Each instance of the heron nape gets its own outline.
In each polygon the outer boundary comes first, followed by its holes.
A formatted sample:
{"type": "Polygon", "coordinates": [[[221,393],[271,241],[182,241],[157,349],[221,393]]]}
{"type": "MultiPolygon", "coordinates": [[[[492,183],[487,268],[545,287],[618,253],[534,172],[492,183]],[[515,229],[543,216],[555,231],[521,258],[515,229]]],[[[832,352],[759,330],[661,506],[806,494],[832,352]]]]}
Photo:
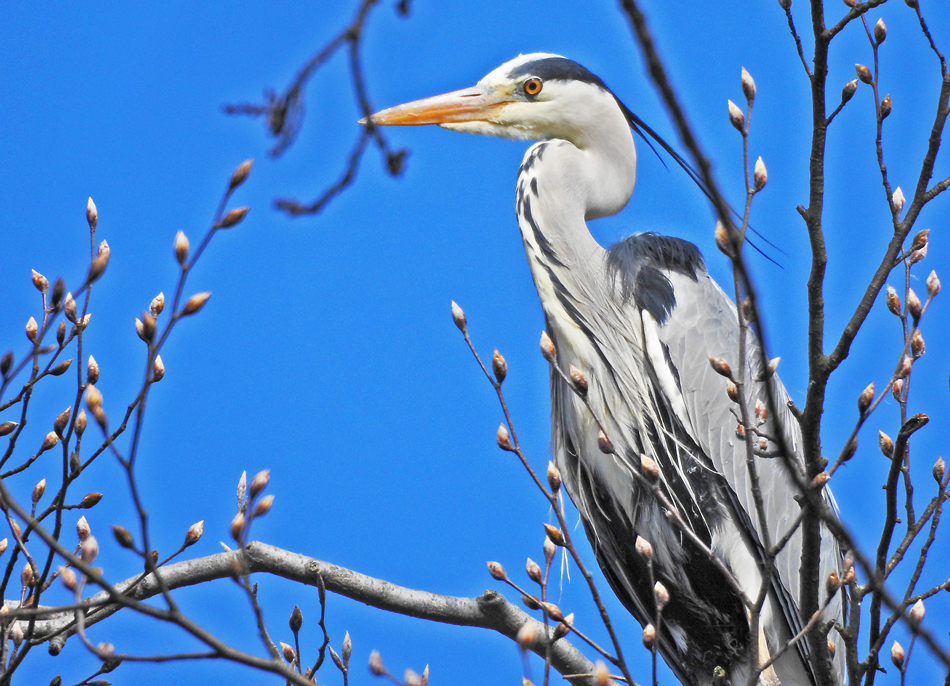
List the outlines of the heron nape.
{"type": "MultiPolygon", "coordinates": [[[[735,305],[708,274],[699,248],[683,239],[638,232],[605,250],[592,236],[585,221],[618,213],[631,197],[637,173],[633,131],[641,133],[642,122],[590,70],[562,56],[535,52],[506,62],[469,88],[385,109],[370,118],[375,125],[435,124],[450,130],[537,141],[525,154],[517,179],[516,210],[527,258],[561,369],[578,368],[588,380],[587,398],[606,429],[615,452],[606,455],[598,447],[598,426],[577,393],[552,369],[552,444],[555,460],[603,572],[618,597],[642,625],[656,618],[655,596],[646,561],[634,548],[639,535],[653,546],[653,575],[670,591],[657,638],[659,651],[683,684],[747,683],[751,674],[778,653],[808,622],[799,610],[802,535],[799,527],[775,558],[756,637],[751,635],[748,600],[758,597],[768,557],[763,541],[775,542],[790,533],[799,516],[798,490],[789,473],[789,462],[803,471],[800,430],[784,404],[759,429],[762,437],[781,430],[790,455],[776,457],[777,443],[769,439],[754,459],[764,503],[764,528],[754,504],[746,443],[737,436],[737,404],[727,396],[727,380],[710,366],[709,356],[721,357],[737,370],[740,328],[735,305]],[[638,477],[643,455],[654,460],[666,507],[638,477]],[[664,509],[671,504],[703,546],[688,538],[664,509]]],[[[797,686],[818,683],[807,641],[799,640],[758,677],[758,684],[797,686]]],[[[766,398],[765,371],[750,331],[743,392],[747,408],[766,398]]],[[[836,539],[822,527],[820,579],[839,569],[842,557],[836,539]]],[[[839,684],[844,682],[844,645],[835,628],[830,630],[833,670],[839,684]]],[[[843,590],[830,601],[824,619],[841,620],[847,598],[843,590]]],[[[789,398],[777,375],[771,379],[779,399],[789,398]]],[[[823,495],[834,506],[829,489],[823,495]]]]}

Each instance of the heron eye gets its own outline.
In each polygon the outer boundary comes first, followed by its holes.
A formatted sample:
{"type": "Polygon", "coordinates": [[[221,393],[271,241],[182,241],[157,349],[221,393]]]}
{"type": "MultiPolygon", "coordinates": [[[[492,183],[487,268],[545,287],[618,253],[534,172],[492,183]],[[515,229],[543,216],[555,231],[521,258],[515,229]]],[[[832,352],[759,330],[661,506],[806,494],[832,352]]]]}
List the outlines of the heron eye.
{"type": "Polygon", "coordinates": [[[542,83],[540,79],[536,78],[532,78],[525,81],[523,87],[525,93],[529,96],[536,96],[542,89],[542,83]]]}

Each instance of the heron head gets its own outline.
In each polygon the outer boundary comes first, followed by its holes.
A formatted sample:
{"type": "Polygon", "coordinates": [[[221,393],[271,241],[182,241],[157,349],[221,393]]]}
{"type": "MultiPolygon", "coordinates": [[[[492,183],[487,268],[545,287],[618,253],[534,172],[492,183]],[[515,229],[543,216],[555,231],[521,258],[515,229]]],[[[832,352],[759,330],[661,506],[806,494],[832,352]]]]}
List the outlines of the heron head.
{"type": "Polygon", "coordinates": [[[369,118],[375,125],[411,125],[434,124],[451,130],[510,138],[535,140],[560,139],[567,140],[582,148],[586,146],[591,132],[605,126],[608,121],[614,122],[623,130],[629,131],[622,109],[615,97],[599,78],[579,64],[561,56],[545,53],[535,53],[519,56],[492,71],[472,87],[403,104],[380,111],[369,118]]]}

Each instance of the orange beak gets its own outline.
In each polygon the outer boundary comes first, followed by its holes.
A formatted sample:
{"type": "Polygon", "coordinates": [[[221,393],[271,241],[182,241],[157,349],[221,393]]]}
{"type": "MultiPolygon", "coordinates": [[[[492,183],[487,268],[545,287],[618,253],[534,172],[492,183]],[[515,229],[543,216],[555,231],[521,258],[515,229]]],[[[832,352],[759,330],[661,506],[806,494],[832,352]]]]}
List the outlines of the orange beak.
{"type": "MultiPolygon", "coordinates": [[[[369,119],[376,125],[418,125],[454,123],[476,121],[488,121],[508,102],[477,86],[411,102],[386,109],[372,115],[369,119]]],[[[362,119],[359,123],[368,124],[367,119],[362,119]]]]}

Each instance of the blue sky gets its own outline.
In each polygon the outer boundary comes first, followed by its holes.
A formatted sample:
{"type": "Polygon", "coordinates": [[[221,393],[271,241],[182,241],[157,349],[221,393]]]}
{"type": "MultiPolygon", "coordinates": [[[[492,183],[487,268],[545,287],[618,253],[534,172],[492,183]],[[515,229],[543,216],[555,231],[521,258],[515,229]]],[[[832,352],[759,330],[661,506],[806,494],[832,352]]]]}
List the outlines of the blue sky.
{"type": "MultiPolygon", "coordinates": [[[[132,323],[160,290],[170,296],[178,273],[170,248],[179,229],[197,243],[233,168],[247,157],[258,161],[234,203],[252,206],[243,225],[217,236],[189,281],[188,292],[213,291],[205,310],[180,326],[162,354],[168,372],[151,394],[138,472],[159,549],[176,549],[190,523],[205,519],[205,534],[193,554],[212,554],[227,539],[238,477],[270,467],[274,509],[255,526],[254,537],[401,584],[454,595],[474,595],[495,586],[483,564],[491,558],[519,572],[527,556],[539,559],[547,508],[517,463],[493,444],[501,413],[449,317],[451,299],[465,307],[474,341],[486,357],[498,346],[510,363],[505,389],[524,445],[538,469],[548,460],[547,365],[536,351],[542,320],[513,213],[514,179],[526,143],[466,136],[428,127],[386,131],[392,146],[411,150],[404,176],[391,180],[374,150],[365,155],[357,182],[317,218],[290,219],[271,208],[278,195],[310,200],[336,178],[359,127],[342,53],[309,82],[305,123],[296,144],[278,160],[266,157],[272,142],[257,121],[222,115],[224,103],[258,100],[264,87],[283,88],[303,61],[350,20],[353,3],[99,3],[5,6],[0,24],[0,201],[4,210],[0,348],[24,352],[23,325],[39,308],[29,269],[78,285],[87,266],[86,198],[92,195],[99,209],[99,231],[113,249],[108,272],[94,290],[86,347],[99,361],[106,411],[117,418],[138,388],[145,352],[132,323]]],[[[740,139],[726,118],[726,98],[740,101],[739,71],[745,65],[758,84],[750,151],[768,165],[770,183],[754,204],[753,224],[779,247],[780,268],[753,256],[771,342],[785,385],[800,403],[806,387],[804,306],[808,243],[795,205],[806,203],[810,108],[807,84],[778,4],[746,0],[730,3],[650,3],[645,9],[684,105],[733,203],[742,200],[740,139]]],[[[386,0],[371,17],[363,48],[369,96],[377,108],[470,85],[518,52],[549,51],[580,60],[669,141],[677,141],[643,68],[627,24],[613,2],[413,3],[411,19],[400,19],[386,0]]],[[[891,232],[874,156],[871,90],[863,85],[830,130],[825,223],[830,255],[826,287],[829,345],[859,299],[891,232]]],[[[386,614],[331,595],[327,621],[335,647],[349,629],[358,663],[375,647],[396,673],[428,664],[441,683],[517,682],[522,665],[513,644],[488,632],[435,625],[386,614]]],[[[936,66],[905,3],[893,2],[869,15],[887,21],[888,37],[881,50],[882,89],[895,100],[883,140],[891,179],[907,191],[915,184],[940,86],[936,66]]],[[[599,241],[610,243],[633,231],[655,230],[695,241],[720,283],[731,278],[712,241],[713,217],[702,194],[675,168],[666,169],[641,145],[637,190],[624,213],[590,226],[599,241]]],[[[941,296],[922,324],[928,351],[915,370],[911,408],[932,418],[913,445],[919,494],[933,494],[930,466],[947,445],[950,317],[941,296]]],[[[885,384],[900,352],[899,326],[880,302],[830,390],[825,415],[824,452],[835,455],[855,419],[855,398],[869,381],[885,384]]],[[[880,488],[887,465],[875,445],[878,428],[897,436],[897,404],[887,401],[861,433],[858,454],[832,483],[845,517],[868,548],[881,519],[880,488]]],[[[140,566],[110,541],[109,525],[134,523],[120,468],[105,455],[77,487],[107,495],[87,516],[103,545],[102,563],[109,579],[125,579],[140,566]]],[[[261,653],[247,603],[233,583],[224,581],[181,594],[185,609],[220,636],[261,653]]],[[[221,663],[125,666],[111,676],[114,683],[264,682],[266,677],[221,663]]],[[[305,662],[315,656],[317,603],[314,590],[260,577],[264,609],[278,640],[295,603],[304,609],[305,662]]],[[[131,617],[118,617],[91,633],[122,651],[194,649],[181,633],[131,617]]],[[[59,672],[69,684],[94,671],[94,660],[73,640],[56,661],[34,652],[20,682],[45,683],[59,672]]],[[[832,45],[829,105],[872,50],[856,25],[832,45]]],[[[923,212],[917,228],[932,228],[930,255],[916,269],[918,294],[930,269],[950,276],[944,228],[950,213],[944,197],[923,212]]],[[[37,442],[69,400],[71,375],[38,388],[26,445],[37,442]]],[[[561,603],[597,636],[595,613],[576,579],[564,585],[561,603]]],[[[938,44],[950,51],[950,9],[922,1],[938,44]]],[[[53,480],[60,470],[51,456],[10,486],[25,499],[41,475],[53,480]]],[[[639,645],[639,628],[615,601],[612,610],[631,652],[639,645]]],[[[936,581],[950,554],[944,535],[927,579],[936,581]]],[[[928,617],[949,616],[943,599],[928,605],[928,617]]],[[[808,26],[804,3],[795,3],[800,29],[808,26]]],[[[826,12],[834,20],[847,8],[832,1],[826,12]]],[[[646,663],[633,666],[636,678],[648,679],[646,663]]],[[[934,176],[950,175],[944,154],[934,176]]],[[[373,678],[356,668],[354,684],[373,678]]]]}

